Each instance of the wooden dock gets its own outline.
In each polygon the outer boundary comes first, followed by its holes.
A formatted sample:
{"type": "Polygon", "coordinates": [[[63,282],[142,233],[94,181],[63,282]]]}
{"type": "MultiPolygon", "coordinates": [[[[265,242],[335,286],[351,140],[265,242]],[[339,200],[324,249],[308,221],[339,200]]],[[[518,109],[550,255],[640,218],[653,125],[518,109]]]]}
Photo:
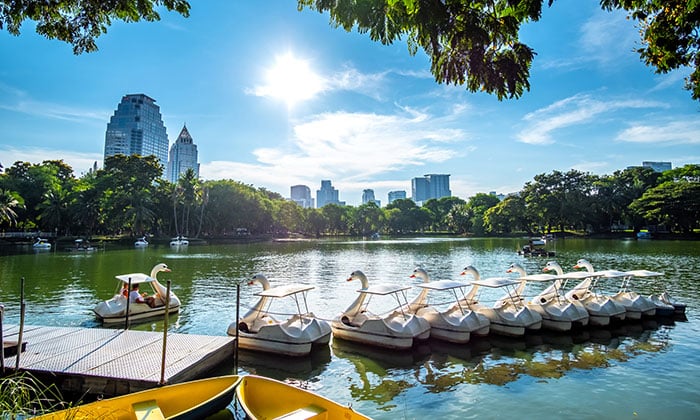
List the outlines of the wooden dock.
{"type": "MultiPolygon", "coordinates": [[[[22,340],[27,346],[20,356],[19,370],[29,372],[40,380],[56,384],[62,392],[110,397],[152,388],[160,384],[164,333],[96,328],[31,326],[25,325],[22,340]]],[[[206,372],[222,366],[233,366],[235,338],[226,336],[212,336],[172,333],[168,333],[165,372],[165,383],[178,383],[202,377],[206,372]]],[[[3,337],[5,341],[17,341],[19,329],[17,325],[4,325],[3,337]]],[[[16,356],[9,356],[4,359],[6,372],[16,367],[16,356]]]]}

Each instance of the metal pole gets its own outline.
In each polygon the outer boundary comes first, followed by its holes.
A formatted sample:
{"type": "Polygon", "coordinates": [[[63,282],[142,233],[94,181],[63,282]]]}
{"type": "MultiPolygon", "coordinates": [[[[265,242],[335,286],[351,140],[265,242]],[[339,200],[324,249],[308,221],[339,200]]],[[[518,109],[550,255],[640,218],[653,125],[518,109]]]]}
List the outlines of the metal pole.
{"type": "Polygon", "coordinates": [[[126,304],[126,308],[125,329],[128,330],[130,326],[129,322],[130,304],[130,299],[131,287],[132,287],[131,283],[131,279],[129,276],[128,280],[127,289],[127,294],[126,298],[127,298],[126,304]]]}
{"type": "Polygon", "coordinates": [[[20,321],[18,338],[16,359],[16,363],[15,370],[18,371],[19,369],[21,350],[23,337],[23,333],[25,314],[25,303],[24,288],[25,280],[22,276],[20,283],[20,321]]]}
{"type": "Polygon", "coordinates": [[[0,304],[0,343],[1,341],[3,346],[2,353],[2,354],[0,358],[0,366],[1,372],[4,376],[5,369],[4,358],[5,358],[4,349],[5,349],[4,344],[4,332],[3,328],[4,308],[5,310],[4,305],[0,304]]]}
{"type": "Polygon", "coordinates": [[[236,330],[234,352],[234,374],[238,375],[238,360],[239,338],[239,319],[240,297],[240,282],[241,281],[237,282],[236,305],[236,330]]]}
{"type": "Polygon", "coordinates": [[[161,371],[160,384],[163,385],[165,384],[165,374],[166,354],[167,342],[168,326],[169,314],[170,294],[171,280],[167,280],[167,290],[165,298],[165,307],[164,328],[163,337],[162,356],[161,371]]]}

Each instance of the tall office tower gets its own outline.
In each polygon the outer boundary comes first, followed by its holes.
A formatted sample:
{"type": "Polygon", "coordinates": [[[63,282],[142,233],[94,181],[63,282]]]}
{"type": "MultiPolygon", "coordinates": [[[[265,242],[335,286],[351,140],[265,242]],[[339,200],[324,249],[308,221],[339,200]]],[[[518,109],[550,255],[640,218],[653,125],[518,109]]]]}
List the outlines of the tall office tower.
{"type": "Polygon", "coordinates": [[[420,178],[420,177],[412,179],[412,199],[418,204],[431,199],[437,199],[451,196],[451,192],[449,186],[449,174],[427,174],[420,178]]]}
{"type": "Polygon", "coordinates": [[[155,100],[143,94],[130,94],[123,96],[107,127],[105,138],[105,158],[118,154],[123,154],[127,156],[135,154],[143,156],[155,155],[163,167],[167,168],[168,152],[168,139],[165,126],[162,121],[159,106],[155,104],[155,100]]]}
{"type": "Polygon", "coordinates": [[[185,124],[177,139],[170,149],[167,173],[167,179],[173,183],[177,183],[181,175],[185,173],[188,169],[192,169],[196,177],[199,178],[199,168],[197,147],[193,142],[193,140],[185,124]]]}
{"type": "Polygon", "coordinates": [[[321,188],[317,191],[316,196],[317,208],[321,208],[327,204],[341,204],[338,199],[339,193],[331,184],[331,180],[321,180],[321,188]]]}
{"type": "Polygon", "coordinates": [[[376,200],[375,198],[374,191],[373,189],[367,189],[363,190],[362,200],[362,204],[366,204],[370,202],[376,203],[375,204],[379,207],[381,207],[381,203],[380,200],[376,200]]]}
{"type": "Polygon", "coordinates": [[[395,201],[399,199],[406,199],[406,192],[402,190],[399,190],[395,191],[390,191],[388,194],[388,204],[390,204],[395,201]]]}
{"type": "Polygon", "coordinates": [[[641,163],[643,167],[647,167],[652,169],[656,172],[663,172],[667,170],[671,170],[672,166],[671,162],[661,162],[645,161],[641,163]]]}
{"type": "Polygon", "coordinates": [[[311,196],[310,188],[305,185],[296,185],[290,187],[290,199],[295,202],[299,205],[304,208],[314,208],[314,200],[311,196]]]}

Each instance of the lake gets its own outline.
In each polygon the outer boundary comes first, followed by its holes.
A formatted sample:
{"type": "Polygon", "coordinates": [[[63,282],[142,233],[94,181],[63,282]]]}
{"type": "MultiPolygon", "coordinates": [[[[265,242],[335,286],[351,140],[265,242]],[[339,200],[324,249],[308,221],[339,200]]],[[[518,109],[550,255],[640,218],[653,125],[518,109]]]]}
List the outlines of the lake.
{"type": "MultiPolygon", "coordinates": [[[[170,318],[170,329],[180,333],[225,335],[228,325],[235,320],[237,283],[244,282],[240,287],[241,314],[257,300],[260,285],[248,286],[245,281],[257,273],[265,274],[273,286],[297,281],[317,286],[308,294],[309,309],[319,317],[330,320],[356,299],[359,282],[345,282],[352,270],[363,270],[371,283],[418,283],[408,277],[417,265],[424,267],[433,280],[460,279],[459,274],[466,265],[476,266],[482,277],[503,276],[511,263],[518,262],[534,275],[550,260],[555,260],[568,272],[580,257],[588,259],[596,269],[647,269],[666,273],[663,278],[635,279],[634,289],[645,295],[668,290],[672,296],[688,305],[687,320],[650,320],[604,328],[590,328],[566,334],[537,333],[518,340],[491,336],[459,346],[431,340],[407,352],[389,352],[332,340],[330,347],[298,360],[240,351],[239,373],[252,373],[289,381],[348,405],[376,419],[417,419],[432,416],[457,419],[510,417],[537,418],[599,418],[700,419],[700,352],[697,280],[700,263],[700,243],[681,241],[559,239],[548,245],[557,257],[523,257],[515,253],[525,239],[478,239],[421,237],[367,241],[343,240],[294,241],[230,245],[203,245],[180,249],[151,246],[145,249],[108,249],[87,253],[59,251],[31,252],[0,256],[0,302],[6,306],[6,323],[19,323],[19,279],[24,276],[27,308],[26,323],[34,325],[100,327],[91,309],[116,291],[115,275],[133,272],[150,272],[151,266],[164,261],[173,271],[159,274],[159,280],[172,280],[172,288],[182,302],[181,314],[170,318]]],[[[292,300],[270,308],[274,312],[294,312],[292,300]]],[[[136,325],[133,329],[162,330],[163,321],[136,325]]],[[[604,285],[612,295],[620,284],[610,281],[604,285]]],[[[493,301],[503,293],[482,295],[482,301],[493,301]]],[[[377,300],[378,312],[393,305],[377,300]]],[[[528,294],[536,295],[537,285],[528,285],[528,294]]],[[[419,293],[418,287],[408,291],[409,300],[419,293]]]]}

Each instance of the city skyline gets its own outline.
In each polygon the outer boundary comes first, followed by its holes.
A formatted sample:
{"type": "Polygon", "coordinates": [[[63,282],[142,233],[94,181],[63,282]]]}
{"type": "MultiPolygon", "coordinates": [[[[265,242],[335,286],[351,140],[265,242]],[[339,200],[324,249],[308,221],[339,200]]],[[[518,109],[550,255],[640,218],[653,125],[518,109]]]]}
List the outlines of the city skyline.
{"type": "Polygon", "coordinates": [[[28,22],[18,38],[0,30],[0,49],[9,59],[0,64],[0,121],[5,135],[0,141],[0,161],[6,169],[17,160],[39,163],[47,159],[63,159],[80,175],[102,160],[106,125],[117,101],[125,94],[142,93],[157,100],[171,145],[184,123],[196,134],[202,179],[232,179],[287,195],[290,185],[318,185],[319,180],[332,179],[342,201],[360,205],[363,189],[371,189],[384,201],[390,191],[410,191],[412,177],[427,173],[450,173],[452,195],[465,199],[477,193],[495,191],[506,194],[518,191],[537,174],[574,169],[605,175],[645,161],[668,161],[675,167],[700,161],[700,121],[697,117],[698,105],[682,87],[688,68],[658,76],[633,51],[638,40],[637,30],[624,13],[603,11],[597,3],[558,2],[544,9],[541,21],[524,25],[520,37],[537,52],[531,71],[531,90],[520,99],[500,101],[483,93],[468,93],[463,86],[441,86],[434,81],[426,54],[409,55],[405,40],[386,47],[369,39],[368,35],[333,28],[326,15],[307,10],[297,11],[295,2],[271,7],[250,2],[211,2],[193,5],[190,19],[163,11],[161,22],[113,23],[98,41],[99,52],[74,56],[69,45],[36,35],[28,22]]]}

